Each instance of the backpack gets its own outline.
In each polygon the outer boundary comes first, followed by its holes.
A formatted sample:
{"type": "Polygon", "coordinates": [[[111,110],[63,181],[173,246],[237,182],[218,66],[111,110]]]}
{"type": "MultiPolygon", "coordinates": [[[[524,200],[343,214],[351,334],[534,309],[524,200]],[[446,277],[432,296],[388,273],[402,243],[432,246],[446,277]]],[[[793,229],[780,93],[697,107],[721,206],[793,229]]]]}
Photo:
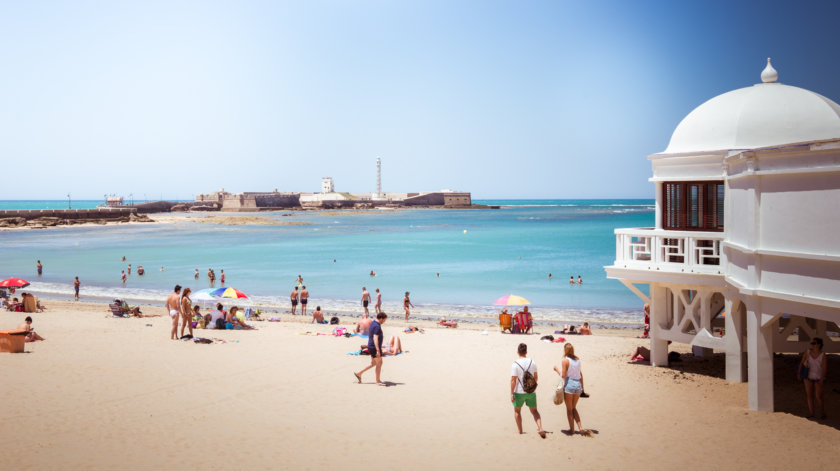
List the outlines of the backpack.
{"type": "Polygon", "coordinates": [[[518,366],[523,369],[524,373],[523,378],[521,382],[523,390],[527,393],[533,393],[537,388],[537,384],[536,380],[529,370],[532,363],[533,362],[529,363],[528,369],[524,369],[518,361],[517,364],[518,366]]]}

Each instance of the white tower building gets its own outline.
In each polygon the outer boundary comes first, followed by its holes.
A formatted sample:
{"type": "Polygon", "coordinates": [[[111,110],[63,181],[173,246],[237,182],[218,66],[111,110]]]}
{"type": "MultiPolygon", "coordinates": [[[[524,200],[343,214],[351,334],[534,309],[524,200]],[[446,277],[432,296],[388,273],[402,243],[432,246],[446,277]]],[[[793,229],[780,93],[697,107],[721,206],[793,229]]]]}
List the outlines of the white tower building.
{"type": "Polygon", "coordinates": [[[332,178],[330,177],[323,177],[322,180],[322,184],[321,193],[325,194],[334,192],[334,183],[332,178]]]}
{"type": "Polygon", "coordinates": [[[748,381],[748,404],[752,410],[773,411],[773,352],[799,353],[807,349],[813,337],[823,338],[825,352],[840,352],[838,337],[825,334],[840,331],[840,194],[840,106],[826,97],[803,89],[778,83],[778,74],[768,60],[761,83],[722,94],[697,107],[676,127],[666,151],[650,156],[656,193],[656,212],[654,228],[616,229],[616,261],[606,268],[607,276],[619,280],[651,306],[651,364],[667,366],[668,340],[726,353],[726,380],[732,382],[748,381]],[[637,288],[637,284],[649,285],[649,297],[637,288]]]}

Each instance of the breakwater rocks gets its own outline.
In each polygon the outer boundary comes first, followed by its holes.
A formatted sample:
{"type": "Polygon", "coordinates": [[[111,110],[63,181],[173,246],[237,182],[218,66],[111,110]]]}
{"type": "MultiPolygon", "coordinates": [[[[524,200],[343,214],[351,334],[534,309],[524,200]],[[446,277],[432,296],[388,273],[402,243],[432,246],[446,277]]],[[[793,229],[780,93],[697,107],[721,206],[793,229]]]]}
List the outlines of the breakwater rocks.
{"type": "Polygon", "coordinates": [[[144,214],[138,214],[135,208],[96,208],[94,209],[69,209],[63,210],[59,209],[43,210],[0,210],[0,228],[39,228],[88,223],[100,224],[130,222],[154,222],[144,214]]]}

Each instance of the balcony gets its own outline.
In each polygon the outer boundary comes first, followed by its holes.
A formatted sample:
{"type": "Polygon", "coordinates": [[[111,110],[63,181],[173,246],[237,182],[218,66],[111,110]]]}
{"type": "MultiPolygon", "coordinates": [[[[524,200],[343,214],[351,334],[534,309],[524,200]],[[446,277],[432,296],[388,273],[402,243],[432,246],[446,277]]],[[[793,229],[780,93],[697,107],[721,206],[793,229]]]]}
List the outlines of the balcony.
{"type": "Polygon", "coordinates": [[[616,229],[616,259],[613,267],[620,268],[708,274],[720,274],[724,272],[721,266],[721,244],[725,235],[721,232],[704,232],[659,230],[652,228],[631,228],[629,229],[616,229]]]}

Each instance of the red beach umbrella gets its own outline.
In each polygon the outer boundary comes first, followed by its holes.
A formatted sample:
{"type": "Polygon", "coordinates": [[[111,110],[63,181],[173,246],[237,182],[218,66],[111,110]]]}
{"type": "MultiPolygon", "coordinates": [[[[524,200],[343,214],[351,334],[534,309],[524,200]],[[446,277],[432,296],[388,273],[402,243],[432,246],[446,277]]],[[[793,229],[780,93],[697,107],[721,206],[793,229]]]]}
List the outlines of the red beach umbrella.
{"type": "Polygon", "coordinates": [[[0,288],[24,288],[30,285],[28,281],[18,278],[9,278],[4,280],[0,281],[0,288]]]}

